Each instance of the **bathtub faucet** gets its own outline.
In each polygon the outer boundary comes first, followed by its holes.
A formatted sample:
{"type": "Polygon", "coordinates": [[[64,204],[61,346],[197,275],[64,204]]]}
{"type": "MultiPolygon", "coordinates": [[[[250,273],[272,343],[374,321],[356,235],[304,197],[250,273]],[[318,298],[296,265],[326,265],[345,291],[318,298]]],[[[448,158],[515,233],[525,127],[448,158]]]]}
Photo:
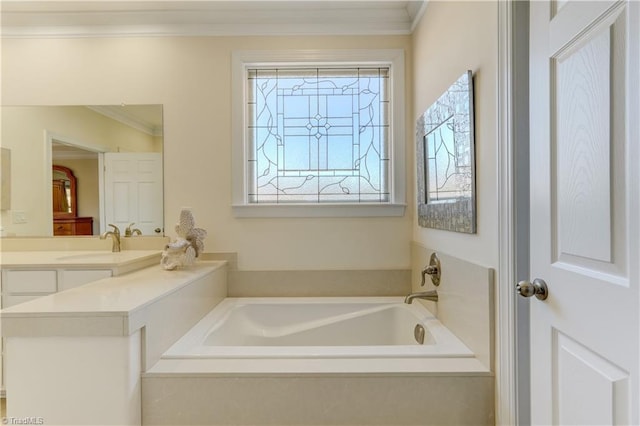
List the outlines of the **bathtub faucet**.
{"type": "Polygon", "coordinates": [[[404,303],[411,304],[413,300],[413,299],[418,298],[436,302],[438,301],[438,295],[436,290],[430,290],[432,291],[419,292],[411,293],[405,297],[404,303]]]}
{"type": "MultiPolygon", "coordinates": [[[[426,275],[430,275],[432,282],[436,287],[440,285],[441,269],[441,264],[439,258],[435,252],[430,255],[429,264],[421,270],[421,286],[425,286],[426,275]]],[[[408,304],[412,303],[413,299],[418,298],[436,302],[438,301],[438,294],[436,290],[431,291],[417,292],[408,294],[403,302],[408,304]]]]}

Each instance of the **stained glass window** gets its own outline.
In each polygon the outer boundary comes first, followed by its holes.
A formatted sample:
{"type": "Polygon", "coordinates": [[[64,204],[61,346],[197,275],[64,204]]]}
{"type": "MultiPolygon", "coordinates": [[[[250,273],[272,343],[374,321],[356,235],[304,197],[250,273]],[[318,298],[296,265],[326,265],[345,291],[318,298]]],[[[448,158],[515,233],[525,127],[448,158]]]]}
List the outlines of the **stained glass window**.
{"type": "Polygon", "coordinates": [[[390,100],[389,67],[363,68],[248,68],[247,73],[247,136],[248,203],[388,203],[390,199],[389,179],[390,173],[390,100]]]}

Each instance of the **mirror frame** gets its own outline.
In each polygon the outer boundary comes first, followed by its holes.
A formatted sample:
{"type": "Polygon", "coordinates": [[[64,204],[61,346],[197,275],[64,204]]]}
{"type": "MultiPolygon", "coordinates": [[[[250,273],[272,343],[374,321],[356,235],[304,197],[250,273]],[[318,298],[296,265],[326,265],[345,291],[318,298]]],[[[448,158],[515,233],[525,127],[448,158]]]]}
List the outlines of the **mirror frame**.
{"type": "Polygon", "coordinates": [[[418,185],[417,194],[417,210],[419,226],[464,233],[476,233],[476,208],[475,169],[473,76],[472,71],[467,71],[462,75],[417,119],[416,132],[416,169],[418,185]],[[425,140],[428,135],[450,119],[454,122],[453,130],[455,143],[463,143],[462,149],[455,149],[456,163],[460,160],[470,166],[470,174],[469,181],[464,184],[470,186],[470,194],[439,201],[431,201],[428,196],[429,182],[428,156],[425,140]],[[462,160],[467,155],[468,159],[462,160]]]}

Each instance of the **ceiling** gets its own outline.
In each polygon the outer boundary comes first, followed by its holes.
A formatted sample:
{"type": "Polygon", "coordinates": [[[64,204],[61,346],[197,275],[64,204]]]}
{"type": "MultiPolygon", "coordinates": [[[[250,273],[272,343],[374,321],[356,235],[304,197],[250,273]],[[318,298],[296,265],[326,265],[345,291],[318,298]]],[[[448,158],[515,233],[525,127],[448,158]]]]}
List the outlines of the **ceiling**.
{"type": "Polygon", "coordinates": [[[424,12],[426,0],[355,0],[299,0],[277,1],[268,0],[248,1],[243,0],[225,1],[42,1],[4,0],[0,3],[2,37],[83,37],[128,36],[187,36],[210,35],[355,35],[410,34],[424,12]]]}

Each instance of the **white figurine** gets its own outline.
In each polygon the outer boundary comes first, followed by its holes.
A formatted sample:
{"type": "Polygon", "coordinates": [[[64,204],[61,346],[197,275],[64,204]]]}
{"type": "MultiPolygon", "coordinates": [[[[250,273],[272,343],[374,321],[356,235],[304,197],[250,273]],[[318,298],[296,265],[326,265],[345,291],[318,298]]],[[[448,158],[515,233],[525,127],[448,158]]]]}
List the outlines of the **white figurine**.
{"type": "Polygon", "coordinates": [[[189,209],[183,208],[180,214],[180,222],[174,227],[178,236],[175,241],[171,242],[165,246],[165,249],[162,254],[161,263],[162,267],[167,270],[174,270],[180,267],[191,265],[204,249],[203,239],[207,237],[207,232],[203,229],[194,227],[195,221],[192,213],[189,209]]]}

